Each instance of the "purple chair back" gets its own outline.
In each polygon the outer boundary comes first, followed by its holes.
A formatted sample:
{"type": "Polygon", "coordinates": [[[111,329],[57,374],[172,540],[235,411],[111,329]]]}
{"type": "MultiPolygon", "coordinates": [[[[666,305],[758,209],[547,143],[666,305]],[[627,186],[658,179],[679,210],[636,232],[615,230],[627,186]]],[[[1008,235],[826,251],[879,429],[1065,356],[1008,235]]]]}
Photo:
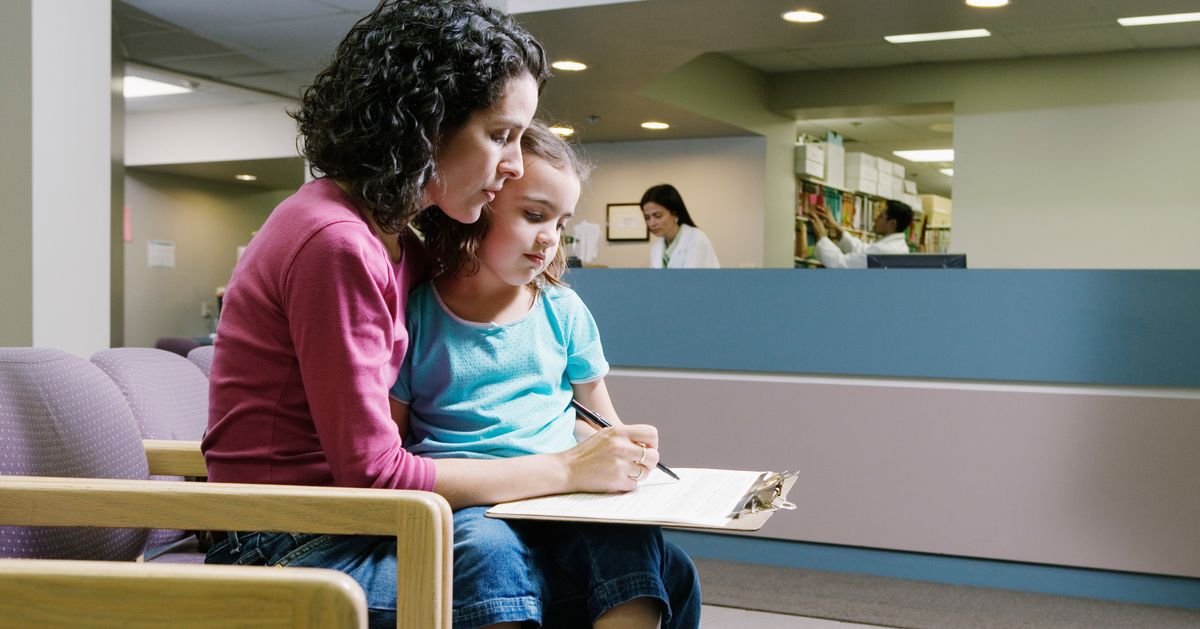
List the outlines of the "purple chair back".
{"type": "Polygon", "coordinates": [[[166,351],[148,348],[117,348],[97,352],[90,360],[112,379],[128,402],[144,439],[177,440],[200,440],[206,431],[208,415],[208,380],[195,364],[180,356],[166,351]]]}
{"type": "MultiPolygon", "coordinates": [[[[91,361],[112,379],[126,399],[140,428],[142,438],[147,439],[200,441],[206,429],[208,409],[208,380],[195,364],[183,357],[166,351],[148,348],[116,348],[98,352],[91,357],[91,361]]],[[[149,558],[167,544],[194,539],[190,533],[176,530],[157,529],[152,531],[147,545],[149,558]]],[[[182,477],[152,476],[155,480],[182,480],[182,477]]],[[[192,549],[184,547],[184,553],[192,549]]]]}
{"type": "MultiPolygon", "coordinates": [[[[0,458],[0,475],[135,479],[147,479],[147,465],[138,428],[128,405],[115,384],[94,365],[83,359],[58,350],[32,348],[0,348],[0,458]]],[[[147,540],[147,530],[1,526],[0,531],[0,556],[18,558],[132,560],[141,554],[147,540]]]]}
{"type": "Polygon", "coordinates": [[[185,337],[161,337],[156,340],[155,348],[177,354],[185,358],[189,352],[201,345],[193,338],[185,337]]]}
{"type": "Polygon", "coordinates": [[[201,346],[189,352],[187,358],[193,363],[198,366],[204,374],[206,378],[210,376],[214,349],[214,345],[201,346]]]}

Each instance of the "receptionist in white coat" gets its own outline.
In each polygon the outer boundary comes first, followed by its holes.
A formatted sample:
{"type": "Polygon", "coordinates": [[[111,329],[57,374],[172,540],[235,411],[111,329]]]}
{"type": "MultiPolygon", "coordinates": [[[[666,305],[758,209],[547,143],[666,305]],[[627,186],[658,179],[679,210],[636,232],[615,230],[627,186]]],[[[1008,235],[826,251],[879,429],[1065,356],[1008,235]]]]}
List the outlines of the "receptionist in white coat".
{"type": "Polygon", "coordinates": [[[721,268],[714,249],[707,235],[697,227],[691,218],[679,192],[671,184],[661,184],[649,188],[644,194],[640,204],[649,231],[656,237],[652,242],[649,263],[650,268],[721,268]]]}

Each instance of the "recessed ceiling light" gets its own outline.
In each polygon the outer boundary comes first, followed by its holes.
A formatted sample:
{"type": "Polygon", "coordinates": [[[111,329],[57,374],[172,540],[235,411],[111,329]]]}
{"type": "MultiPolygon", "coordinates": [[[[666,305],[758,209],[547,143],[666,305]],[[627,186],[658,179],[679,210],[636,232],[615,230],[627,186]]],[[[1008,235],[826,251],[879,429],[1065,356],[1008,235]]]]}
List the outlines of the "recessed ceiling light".
{"type": "Polygon", "coordinates": [[[555,134],[563,137],[567,137],[573,135],[575,131],[572,127],[564,125],[556,125],[549,127],[549,130],[555,134]]]}
{"type": "Polygon", "coordinates": [[[581,62],[570,60],[560,60],[552,63],[551,67],[559,70],[575,72],[585,70],[588,66],[581,62]]]}
{"type": "Polygon", "coordinates": [[[249,174],[238,174],[234,176],[237,180],[244,181],[253,181],[257,180],[257,176],[249,174]]]}
{"type": "Polygon", "coordinates": [[[670,125],[666,123],[662,122],[654,121],[649,121],[641,123],[641,127],[646,129],[655,130],[661,130],[668,129],[670,125]]]}
{"type": "Polygon", "coordinates": [[[1133,26],[1151,25],[1200,21],[1200,13],[1182,13],[1178,14],[1170,14],[1122,18],[1117,20],[1120,25],[1128,27],[1133,26]]]}
{"type": "Polygon", "coordinates": [[[783,13],[782,18],[787,21],[797,23],[814,23],[822,21],[826,18],[823,14],[806,10],[795,10],[783,13]]]}
{"type": "Polygon", "coordinates": [[[954,174],[954,169],[952,168],[942,168],[944,169],[939,169],[939,172],[948,176],[953,176],[954,174]]]}
{"type": "Polygon", "coordinates": [[[172,83],[136,76],[126,75],[123,82],[123,93],[125,98],[135,98],[188,93],[193,91],[193,87],[177,83],[172,83]]]}
{"type": "Polygon", "coordinates": [[[953,132],[954,127],[952,122],[947,123],[937,123],[930,125],[929,129],[936,132],[949,133],[953,132]]]}
{"type": "Polygon", "coordinates": [[[949,31],[925,33],[897,35],[885,36],[885,40],[891,43],[897,44],[958,39],[984,37],[988,37],[992,34],[986,29],[968,29],[970,30],[949,31]]]}
{"type": "Polygon", "coordinates": [[[903,150],[893,151],[894,155],[913,162],[954,162],[954,149],[933,149],[931,150],[903,150]]]}
{"type": "Polygon", "coordinates": [[[966,0],[966,4],[969,6],[983,8],[991,8],[1004,6],[1009,4],[1009,0],[966,0]]]}

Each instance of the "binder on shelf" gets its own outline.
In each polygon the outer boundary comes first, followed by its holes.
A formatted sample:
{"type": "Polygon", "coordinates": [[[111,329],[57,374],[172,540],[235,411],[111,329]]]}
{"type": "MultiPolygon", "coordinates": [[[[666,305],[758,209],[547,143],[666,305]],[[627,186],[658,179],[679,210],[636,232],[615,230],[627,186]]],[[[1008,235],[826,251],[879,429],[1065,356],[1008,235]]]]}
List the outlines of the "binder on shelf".
{"type": "Polygon", "coordinates": [[[498,504],[485,512],[488,517],[507,519],[654,525],[676,528],[752,531],[760,529],[777,510],[795,510],[795,505],[786,499],[797,476],[796,472],[768,472],[672,467],[681,479],[677,481],[656,469],[631,492],[618,494],[575,493],[535,498],[498,504]]]}

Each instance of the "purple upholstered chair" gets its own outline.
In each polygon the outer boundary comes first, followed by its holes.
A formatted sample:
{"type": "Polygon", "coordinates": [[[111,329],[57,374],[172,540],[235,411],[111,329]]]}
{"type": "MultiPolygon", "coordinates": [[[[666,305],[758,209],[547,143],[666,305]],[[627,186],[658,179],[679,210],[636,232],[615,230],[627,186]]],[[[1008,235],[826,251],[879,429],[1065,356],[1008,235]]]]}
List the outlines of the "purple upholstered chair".
{"type": "Polygon", "coordinates": [[[214,348],[213,344],[212,345],[201,346],[191,351],[187,354],[187,358],[193,363],[199,367],[206,377],[210,377],[214,348]]]}
{"type": "Polygon", "coordinates": [[[199,441],[203,436],[207,426],[208,408],[208,380],[195,364],[183,357],[166,351],[148,348],[117,348],[97,352],[90,360],[113,380],[127,400],[139,425],[143,439],[178,440],[199,441]]]}
{"type": "MultiPolygon", "coordinates": [[[[195,364],[176,354],[152,348],[116,348],[97,352],[90,360],[112,379],[128,402],[144,439],[199,441],[205,432],[208,412],[208,380],[195,364]]],[[[148,559],[193,562],[203,560],[196,554],[195,537],[189,532],[157,529],[151,532],[146,555],[148,559]]],[[[182,477],[153,476],[154,479],[182,480],[182,477]]]]}
{"type": "Polygon", "coordinates": [[[155,347],[157,349],[167,351],[186,357],[188,353],[200,345],[197,341],[192,338],[186,337],[161,337],[156,340],[155,347]]]}
{"type": "MultiPolygon", "coordinates": [[[[147,479],[148,469],[138,427],[128,405],[115,384],[99,368],[83,359],[59,350],[31,348],[0,348],[0,458],[0,475],[136,479],[147,479]]],[[[16,558],[132,560],[141,554],[147,540],[147,531],[136,529],[45,528],[0,526],[0,556],[16,558]]]]}

